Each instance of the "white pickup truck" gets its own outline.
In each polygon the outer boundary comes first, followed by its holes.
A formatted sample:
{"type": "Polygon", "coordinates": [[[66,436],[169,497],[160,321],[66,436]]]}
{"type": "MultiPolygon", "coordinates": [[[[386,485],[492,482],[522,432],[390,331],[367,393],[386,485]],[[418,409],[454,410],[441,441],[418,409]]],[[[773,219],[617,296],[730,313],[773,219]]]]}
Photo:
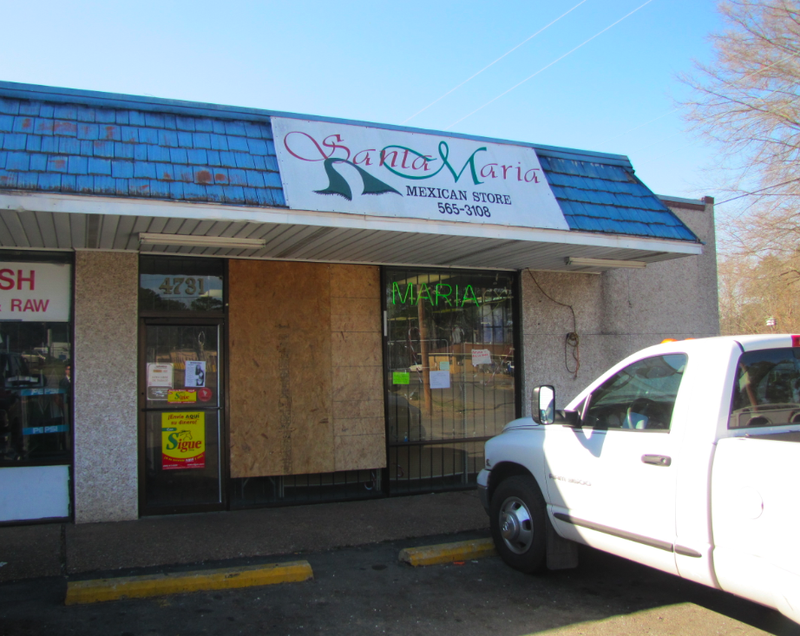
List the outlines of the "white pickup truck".
{"type": "Polygon", "coordinates": [[[518,418],[485,445],[485,467],[477,479],[483,503],[490,516],[492,533],[498,551],[508,565],[526,572],[577,566],[576,541],[777,609],[796,622],[800,622],[800,543],[793,538],[800,524],[800,335],[772,335],[710,338],[662,343],[628,357],[597,379],[561,411],[555,411],[555,392],[549,385],[533,389],[533,417],[518,418]]]}

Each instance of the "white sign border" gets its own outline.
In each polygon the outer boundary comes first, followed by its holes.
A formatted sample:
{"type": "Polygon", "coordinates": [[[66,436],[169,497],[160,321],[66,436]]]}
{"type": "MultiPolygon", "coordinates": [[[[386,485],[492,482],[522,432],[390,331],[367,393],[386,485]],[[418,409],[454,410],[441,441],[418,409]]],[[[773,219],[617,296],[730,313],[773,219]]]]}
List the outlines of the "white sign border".
{"type": "Polygon", "coordinates": [[[534,147],[453,137],[442,134],[396,130],[344,123],[272,116],[272,130],[285,198],[289,209],[356,214],[367,216],[395,217],[561,230],[570,229],[545,176],[534,147]],[[385,151],[383,164],[393,163],[393,170],[381,164],[381,151],[385,151]]]}

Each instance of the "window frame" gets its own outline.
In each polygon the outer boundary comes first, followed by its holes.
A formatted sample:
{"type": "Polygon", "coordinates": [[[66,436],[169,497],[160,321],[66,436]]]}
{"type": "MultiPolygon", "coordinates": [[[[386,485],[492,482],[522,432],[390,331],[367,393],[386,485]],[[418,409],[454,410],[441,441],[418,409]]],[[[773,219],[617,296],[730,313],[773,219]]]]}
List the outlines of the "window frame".
{"type": "MultiPolygon", "coordinates": [[[[579,409],[581,416],[581,426],[595,430],[655,433],[669,433],[680,386],[688,363],[688,354],[676,352],[641,358],[622,368],[598,386],[583,400],[579,409]],[[623,374],[635,367],[656,360],[662,360],[662,363],[676,370],[672,375],[679,374],[680,378],[672,391],[661,394],[671,399],[671,404],[664,400],[655,400],[647,395],[654,387],[647,385],[647,381],[658,378],[658,376],[641,378],[645,381],[633,397],[628,401],[618,399],[611,403],[604,401],[612,392],[602,393],[621,378],[623,374]],[[606,424],[598,425],[590,421],[593,409],[603,407],[608,410],[606,424]],[[682,364],[676,367],[665,360],[667,358],[682,358],[682,364]],[[619,425],[609,425],[607,420],[615,417],[619,425]],[[648,426],[651,420],[659,422],[660,426],[648,426]],[[634,405],[640,401],[639,410],[633,411],[634,405]],[[657,421],[655,415],[661,416],[657,421]],[[659,405],[657,409],[651,405],[659,405]]],[[[628,386],[637,375],[629,373],[630,377],[620,388],[628,386]]]]}
{"type": "Polygon", "coordinates": [[[770,427],[785,427],[800,424],[800,348],[788,347],[780,348],[759,349],[742,352],[737,360],[730,401],[726,427],[729,431],[758,430],[770,427]],[[776,368],[790,359],[794,361],[794,377],[789,380],[797,386],[791,387],[795,400],[791,402],[767,402],[768,385],[763,387],[763,396],[759,399],[763,383],[769,380],[776,368]],[[749,380],[743,385],[742,380],[758,363],[770,364],[769,358],[778,358],[782,355],[787,356],[762,373],[754,386],[749,380]],[[736,407],[744,395],[751,401],[749,405],[736,407]],[[748,362],[746,370],[742,371],[744,362],[748,362]],[[756,404],[751,403],[754,399],[758,400],[756,404]],[[785,414],[785,421],[780,421],[785,414]]]}
{"type": "MultiPolygon", "coordinates": [[[[70,266],[69,285],[69,317],[67,321],[31,321],[32,324],[47,325],[63,325],[69,338],[70,352],[68,357],[73,381],[75,376],[74,354],[75,336],[75,315],[74,298],[76,267],[73,253],[47,253],[31,251],[2,250],[0,254],[0,262],[22,262],[34,264],[61,264],[70,266]]],[[[0,456],[0,468],[52,466],[69,466],[71,471],[74,455],[74,431],[75,427],[74,408],[74,386],[71,386],[66,405],[64,407],[68,421],[69,429],[66,433],[66,449],[60,457],[45,457],[29,459],[4,459],[0,456]]],[[[19,323],[15,320],[10,320],[14,325],[19,323]]]]}

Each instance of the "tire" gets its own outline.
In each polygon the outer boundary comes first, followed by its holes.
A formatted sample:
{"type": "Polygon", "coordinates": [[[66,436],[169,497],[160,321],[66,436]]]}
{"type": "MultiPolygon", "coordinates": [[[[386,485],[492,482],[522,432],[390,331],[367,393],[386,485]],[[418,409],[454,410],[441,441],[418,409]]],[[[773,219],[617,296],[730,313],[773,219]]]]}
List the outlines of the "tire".
{"type": "Polygon", "coordinates": [[[525,573],[541,572],[545,567],[546,559],[546,519],[545,504],[537,484],[532,477],[516,476],[502,481],[493,495],[490,506],[490,522],[492,535],[497,551],[506,564],[515,569],[525,573]]]}

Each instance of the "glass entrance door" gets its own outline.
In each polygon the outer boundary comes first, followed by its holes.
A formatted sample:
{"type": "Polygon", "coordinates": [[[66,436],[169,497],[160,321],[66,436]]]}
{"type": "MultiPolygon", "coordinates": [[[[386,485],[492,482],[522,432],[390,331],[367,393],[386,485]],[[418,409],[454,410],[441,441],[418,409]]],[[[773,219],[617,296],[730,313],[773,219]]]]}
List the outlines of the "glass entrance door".
{"type": "Polygon", "coordinates": [[[514,340],[514,292],[516,281],[514,273],[387,268],[384,272],[386,320],[386,345],[385,366],[389,494],[433,491],[464,487],[474,483],[484,463],[483,448],[486,440],[500,432],[505,424],[516,416],[518,410],[514,340]]]}
{"type": "Polygon", "coordinates": [[[145,320],[143,326],[142,413],[141,505],[143,515],[219,509],[223,507],[221,480],[222,473],[220,439],[223,397],[220,364],[221,325],[213,321],[170,323],[154,320],[145,320]]]}

